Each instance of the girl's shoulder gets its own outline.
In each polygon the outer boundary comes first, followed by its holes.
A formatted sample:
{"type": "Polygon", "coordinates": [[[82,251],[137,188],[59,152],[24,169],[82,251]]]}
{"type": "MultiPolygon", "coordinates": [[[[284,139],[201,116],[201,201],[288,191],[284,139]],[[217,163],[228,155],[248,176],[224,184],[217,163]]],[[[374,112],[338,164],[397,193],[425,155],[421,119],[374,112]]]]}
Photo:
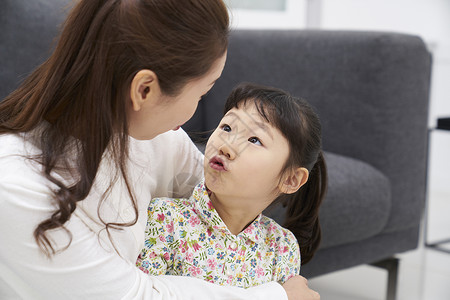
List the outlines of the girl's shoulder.
{"type": "Polygon", "coordinates": [[[177,217],[184,217],[186,214],[186,212],[192,212],[192,203],[190,199],[184,198],[177,198],[161,197],[159,198],[153,198],[150,203],[148,208],[149,214],[163,213],[172,217],[172,218],[177,217]]]}
{"type": "Polygon", "coordinates": [[[297,243],[297,240],[293,233],[289,230],[283,227],[274,220],[264,215],[261,215],[260,224],[260,230],[262,234],[266,236],[270,236],[273,238],[284,241],[293,242],[297,243]]]}

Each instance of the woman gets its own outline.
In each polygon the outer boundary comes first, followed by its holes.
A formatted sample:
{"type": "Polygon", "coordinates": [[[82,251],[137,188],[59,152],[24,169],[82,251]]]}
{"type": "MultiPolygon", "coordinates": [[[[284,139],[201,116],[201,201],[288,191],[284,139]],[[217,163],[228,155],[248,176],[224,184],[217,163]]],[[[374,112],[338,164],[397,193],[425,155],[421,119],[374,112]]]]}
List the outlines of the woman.
{"type": "Polygon", "coordinates": [[[187,174],[198,179],[202,174],[201,156],[181,129],[173,132],[191,117],[200,99],[212,86],[221,74],[226,58],[228,19],[226,7],[220,0],[82,0],[74,7],[65,23],[60,39],[52,56],[29,76],[21,86],[0,103],[0,202],[2,208],[0,214],[0,277],[23,298],[38,299],[249,299],[283,299],[312,299],[318,295],[307,288],[305,279],[297,275],[282,287],[275,282],[246,290],[230,287],[221,287],[191,278],[171,276],[148,277],[135,267],[134,263],[143,243],[147,204],[152,197],[177,195],[186,197],[190,192],[179,179],[187,174]]]}

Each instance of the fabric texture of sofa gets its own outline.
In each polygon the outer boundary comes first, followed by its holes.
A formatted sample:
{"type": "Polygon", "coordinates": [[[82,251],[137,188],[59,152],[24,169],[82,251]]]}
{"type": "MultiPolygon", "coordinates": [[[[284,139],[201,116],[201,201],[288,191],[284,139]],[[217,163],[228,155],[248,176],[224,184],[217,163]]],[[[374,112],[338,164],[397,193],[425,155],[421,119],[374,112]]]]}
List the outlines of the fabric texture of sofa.
{"type": "MultiPolygon", "coordinates": [[[[313,260],[301,268],[301,275],[312,277],[362,264],[370,264],[415,248],[418,242],[419,227],[425,199],[427,150],[427,121],[429,100],[431,57],[420,37],[405,34],[381,32],[319,31],[292,30],[282,31],[258,30],[236,30],[231,33],[227,64],[221,77],[205,99],[201,101],[194,117],[183,128],[194,135],[215,128],[221,117],[225,99],[235,85],[243,81],[253,82],[278,87],[307,100],[316,108],[323,124],[323,142],[329,173],[328,193],[320,212],[323,234],[322,245],[313,260]]],[[[66,12],[63,8],[71,1],[65,0],[3,0],[0,5],[0,99],[10,93],[28,73],[48,56],[54,38],[66,12]]],[[[282,223],[284,210],[280,205],[268,214],[282,223]]]]}

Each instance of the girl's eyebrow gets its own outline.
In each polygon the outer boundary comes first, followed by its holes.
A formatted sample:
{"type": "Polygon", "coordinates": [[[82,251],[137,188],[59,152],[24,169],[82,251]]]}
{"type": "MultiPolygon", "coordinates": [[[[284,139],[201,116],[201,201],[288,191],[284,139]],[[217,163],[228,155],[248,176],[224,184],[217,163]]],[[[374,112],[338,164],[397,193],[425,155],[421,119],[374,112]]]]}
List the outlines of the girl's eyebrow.
{"type": "Polygon", "coordinates": [[[267,125],[261,122],[255,121],[254,122],[255,124],[268,135],[269,135],[272,140],[273,138],[273,136],[270,130],[267,125]]]}
{"type": "MultiPolygon", "coordinates": [[[[273,140],[273,136],[270,129],[265,123],[257,121],[253,118],[251,118],[254,124],[256,125],[273,140]]],[[[224,117],[231,116],[235,117],[235,118],[240,120],[247,126],[245,127],[250,128],[248,124],[245,124],[245,122],[235,113],[231,111],[228,111],[224,117]]],[[[251,116],[250,114],[249,116],[251,116]]]]}

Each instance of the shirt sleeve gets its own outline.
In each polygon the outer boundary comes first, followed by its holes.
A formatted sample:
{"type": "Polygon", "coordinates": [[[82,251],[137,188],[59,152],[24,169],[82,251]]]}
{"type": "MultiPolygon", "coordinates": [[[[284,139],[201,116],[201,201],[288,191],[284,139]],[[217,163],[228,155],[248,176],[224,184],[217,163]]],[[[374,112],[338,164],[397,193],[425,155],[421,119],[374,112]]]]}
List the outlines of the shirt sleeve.
{"type": "Polygon", "coordinates": [[[173,192],[171,197],[176,198],[189,198],[195,186],[196,186],[203,176],[204,165],[203,167],[204,156],[197,147],[191,140],[184,130],[179,129],[176,134],[180,136],[179,140],[182,142],[177,147],[177,161],[174,166],[173,192]]]}
{"type": "Polygon", "coordinates": [[[148,210],[148,216],[147,225],[145,231],[145,239],[144,246],[136,262],[137,267],[145,273],[152,275],[165,275],[167,271],[173,268],[173,262],[174,252],[172,247],[174,226],[173,218],[173,214],[164,203],[164,198],[155,198],[150,203],[148,210]]]}
{"type": "Polygon", "coordinates": [[[288,230],[283,228],[282,231],[283,235],[278,246],[278,258],[279,260],[277,264],[277,281],[283,284],[289,279],[295,275],[299,275],[301,262],[300,251],[298,243],[293,233],[288,230]]]}

